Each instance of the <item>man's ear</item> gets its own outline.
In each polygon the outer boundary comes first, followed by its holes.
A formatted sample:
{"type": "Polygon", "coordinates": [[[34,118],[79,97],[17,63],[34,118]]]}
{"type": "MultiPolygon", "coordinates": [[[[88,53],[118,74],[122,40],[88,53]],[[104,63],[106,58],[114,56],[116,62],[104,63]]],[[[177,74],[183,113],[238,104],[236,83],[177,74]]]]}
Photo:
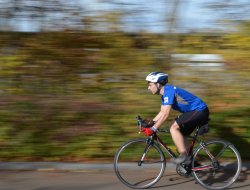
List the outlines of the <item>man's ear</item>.
{"type": "Polygon", "coordinates": [[[156,83],[157,87],[160,88],[161,88],[162,85],[160,83],[156,83]]]}

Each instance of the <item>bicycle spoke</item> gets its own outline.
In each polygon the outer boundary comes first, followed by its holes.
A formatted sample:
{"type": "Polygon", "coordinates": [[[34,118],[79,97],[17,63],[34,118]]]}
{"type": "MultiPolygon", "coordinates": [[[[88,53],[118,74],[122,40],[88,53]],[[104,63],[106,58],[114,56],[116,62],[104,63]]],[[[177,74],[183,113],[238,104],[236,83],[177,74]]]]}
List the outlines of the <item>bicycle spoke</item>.
{"type": "Polygon", "coordinates": [[[221,156],[229,145],[227,143],[222,149],[215,157],[216,160],[221,156]]]}

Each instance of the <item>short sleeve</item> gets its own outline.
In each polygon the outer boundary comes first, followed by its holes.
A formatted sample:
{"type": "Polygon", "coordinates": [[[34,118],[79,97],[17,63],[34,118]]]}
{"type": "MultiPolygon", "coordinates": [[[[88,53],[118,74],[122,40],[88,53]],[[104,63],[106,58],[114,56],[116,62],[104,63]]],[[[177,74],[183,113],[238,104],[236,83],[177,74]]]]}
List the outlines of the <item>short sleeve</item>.
{"type": "Polygon", "coordinates": [[[165,86],[164,91],[164,95],[162,97],[162,105],[173,105],[174,102],[175,92],[174,88],[171,86],[165,86]]]}

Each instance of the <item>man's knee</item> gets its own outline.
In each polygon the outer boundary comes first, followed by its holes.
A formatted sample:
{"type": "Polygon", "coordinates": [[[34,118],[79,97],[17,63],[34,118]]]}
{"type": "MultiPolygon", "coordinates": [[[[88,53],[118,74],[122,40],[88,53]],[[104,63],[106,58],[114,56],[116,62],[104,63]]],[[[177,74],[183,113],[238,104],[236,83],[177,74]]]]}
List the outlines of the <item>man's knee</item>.
{"type": "Polygon", "coordinates": [[[180,128],[179,126],[175,121],[170,127],[170,132],[171,134],[178,130],[179,132],[180,128]]]}

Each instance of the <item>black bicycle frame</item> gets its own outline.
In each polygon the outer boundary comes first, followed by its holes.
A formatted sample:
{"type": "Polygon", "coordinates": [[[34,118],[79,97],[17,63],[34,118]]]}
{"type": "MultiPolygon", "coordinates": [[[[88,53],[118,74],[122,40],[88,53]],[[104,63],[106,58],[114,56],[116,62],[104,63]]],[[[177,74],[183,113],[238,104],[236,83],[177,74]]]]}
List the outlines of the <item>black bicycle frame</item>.
{"type": "MultiPolygon", "coordinates": [[[[138,164],[140,166],[142,164],[146,154],[149,149],[149,148],[153,143],[154,145],[154,141],[157,141],[166,152],[170,156],[174,158],[176,158],[176,154],[166,145],[156,133],[153,134],[153,135],[147,138],[147,144],[143,152],[143,154],[138,164]]],[[[189,153],[187,154],[192,155],[193,149],[197,139],[198,136],[199,126],[196,130],[196,131],[193,137],[192,136],[192,141],[190,146],[189,153]]],[[[164,132],[163,130],[162,132],[164,132]]]]}
{"type": "Polygon", "coordinates": [[[165,144],[157,134],[153,134],[156,136],[154,137],[157,141],[165,150],[171,157],[176,158],[176,156],[174,152],[165,144]]]}

